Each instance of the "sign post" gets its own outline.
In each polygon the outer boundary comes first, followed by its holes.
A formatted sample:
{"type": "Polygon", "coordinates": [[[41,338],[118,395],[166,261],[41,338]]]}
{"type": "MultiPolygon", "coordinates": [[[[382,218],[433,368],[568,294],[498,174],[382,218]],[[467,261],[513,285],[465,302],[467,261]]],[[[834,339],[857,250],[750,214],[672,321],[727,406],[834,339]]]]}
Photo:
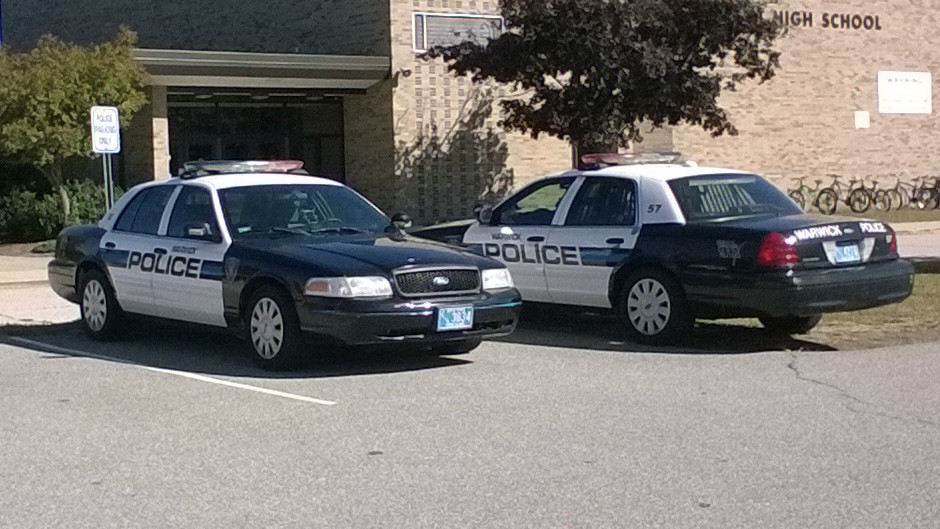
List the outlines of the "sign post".
{"type": "Polygon", "coordinates": [[[111,106],[94,106],[91,110],[91,135],[93,151],[102,155],[106,210],[110,210],[114,203],[112,154],[121,152],[120,123],[119,109],[111,106]]]}

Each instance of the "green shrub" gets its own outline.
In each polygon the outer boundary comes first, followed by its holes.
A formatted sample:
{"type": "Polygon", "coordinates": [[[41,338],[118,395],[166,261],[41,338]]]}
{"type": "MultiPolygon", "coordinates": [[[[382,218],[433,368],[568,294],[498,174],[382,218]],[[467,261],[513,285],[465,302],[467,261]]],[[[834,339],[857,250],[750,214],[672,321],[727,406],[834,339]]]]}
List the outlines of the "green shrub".
{"type": "MultiPolygon", "coordinates": [[[[17,187],[0,196],[0,242],[32,242],[54,238],[64,226],[58,192],[41,195],[21,187],[17,187]]],[[[88,181],[69,180],[65,185],[71,204],[71,215],[68,225],[97,223],[104,213],[103,185],[88,181]]],[[[120,196],[121,190],[116,188],[115,197],[120,196]]]]}
{"type": "Polygon", "coordinates": [[[55,200],[50,200],[51,195],[39,196],[35,193],[22,188],[18,188],[9,191],[4,196],[0,196],[0,241],[7,242],[28,242],[42,240],[53,237],[62,226],[61,209],[55,200]]]}

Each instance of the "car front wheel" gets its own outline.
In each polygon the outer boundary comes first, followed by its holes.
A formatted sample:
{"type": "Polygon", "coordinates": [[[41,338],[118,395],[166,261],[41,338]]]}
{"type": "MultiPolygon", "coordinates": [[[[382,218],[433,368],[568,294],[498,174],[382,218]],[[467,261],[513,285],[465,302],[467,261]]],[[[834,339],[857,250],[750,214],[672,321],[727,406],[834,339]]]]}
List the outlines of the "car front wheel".
{"type": "Polygon", "coordinates": [[[277,370],[293,367],[299,362],[301,335],[298,318],[292,301],[289,296],[280,289],[272,286],[264,286],[252,295],[246,316],[247,333],[254,353],[253,358],[256,364],[264,369],[277,370]]]}
{"type": "Polygon", "coordinates": [[[688,310],[683,291],[677,281],[669,274],[657,269],[646,269],[633,272],[626,280],[618,296],[617,313],[632,341],[650,344],[661,344],[673,342],[691,331],[694,321],[688,310]]]}

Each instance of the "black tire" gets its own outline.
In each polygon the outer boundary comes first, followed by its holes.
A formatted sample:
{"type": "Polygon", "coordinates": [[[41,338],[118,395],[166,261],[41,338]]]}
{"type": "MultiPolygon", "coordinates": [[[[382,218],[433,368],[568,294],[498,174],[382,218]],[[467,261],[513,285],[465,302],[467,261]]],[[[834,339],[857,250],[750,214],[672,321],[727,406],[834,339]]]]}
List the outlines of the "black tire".
{"type": "Polygon", "coordinates": [[[448,342],[432,346],[431,350],[433,354],[440,355],[455,355],[466,354],[472,351],[481,345],[483,339],[479,338],[472,338],[463,340],[448,342]]]}
{"type": "Polygon", "coordinates": [[[85,331],[92,339],[104,341],[118,338],[124,329],[125,314],[117,301],[112,285],[106,275],[98,269],[91,269],[81,274],[79,282],[80,312],[85,331]]]}
{"type": "Polygon", "coordinates": [[[892,205],[890,196],[888,192],[883,190],[879,190],[874,193],[873,200],[873,205],[876,210],[886,212],[891,210],[892,205]]]}
{"type": "Polygon", "coordinates": [[[862,213],[868,211],[872,203],[872,196],[868,190],[859,188],[854,190],[849,194],[848,201],[851,210],[856,213],[862,213]]]}
{"type": "Polygon", "coordinates": [[[836,192],[829,188],[827,188],[820,191],[815,200],[814,204],[818,211],[827,215],[835,214],[839,201],[838,196],[836,192]]]}
{"type": "Polygon", "coordinates": [[[797,203],[802,210],[806,210],[806,200],[802,192],[796,190],[788,192],[788,195],[793,201],[797,203]]]}
{"type": "Polygon", "coordinates": [[[617,293],[614,307],[631,341],[647,344],[669,344],[685,337],[691,332],[695,320],[691,315],[684,292],[677,280],[670,274],[660,268],[643,268],[630,273],[617,293]]]}
{"type": "Polygon", "coordinates": [[[774,334],[783,335],[806,334],[816,326],[821,320],[822,315],[811,315],[809,316],[800,316],[778,317],[774,318],[768,317],[762,317],[760,320],[764,327],[770,332],[774,334]]]}
{"type": "Polygon", "coordinates": [[[938,202],[938,196],[935,189],[927,187],[923,187],[917,191],[917,201],[919,209],[936,209],[938,202]]]}
{"type": "Polygon", "coordinates": [[[253,292],[248,301],[245,312],[245,329],[254,362],[260,367],[267,370],[281,370],[294,367],[299,363],[302,341],[302,335],[293,299],[282,288],[272,285],[264,285],[253,292]]]}

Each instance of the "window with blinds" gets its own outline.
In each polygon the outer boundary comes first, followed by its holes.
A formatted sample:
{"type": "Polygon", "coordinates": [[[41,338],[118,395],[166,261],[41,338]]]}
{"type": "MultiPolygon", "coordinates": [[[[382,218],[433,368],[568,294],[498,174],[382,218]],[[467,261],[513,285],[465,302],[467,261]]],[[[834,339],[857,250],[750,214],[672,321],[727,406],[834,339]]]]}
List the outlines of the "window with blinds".
{"type": "Polygon", "coordinates": [[[460,14],[446,14],[418,13],[414,16],[414,50],[422,52],[436,46],[446,46],[458,44],[465,41],[472,41],[484,45],[488,40],[498,37],[503,31],[503,18],[495,16],[460,14]]]}

